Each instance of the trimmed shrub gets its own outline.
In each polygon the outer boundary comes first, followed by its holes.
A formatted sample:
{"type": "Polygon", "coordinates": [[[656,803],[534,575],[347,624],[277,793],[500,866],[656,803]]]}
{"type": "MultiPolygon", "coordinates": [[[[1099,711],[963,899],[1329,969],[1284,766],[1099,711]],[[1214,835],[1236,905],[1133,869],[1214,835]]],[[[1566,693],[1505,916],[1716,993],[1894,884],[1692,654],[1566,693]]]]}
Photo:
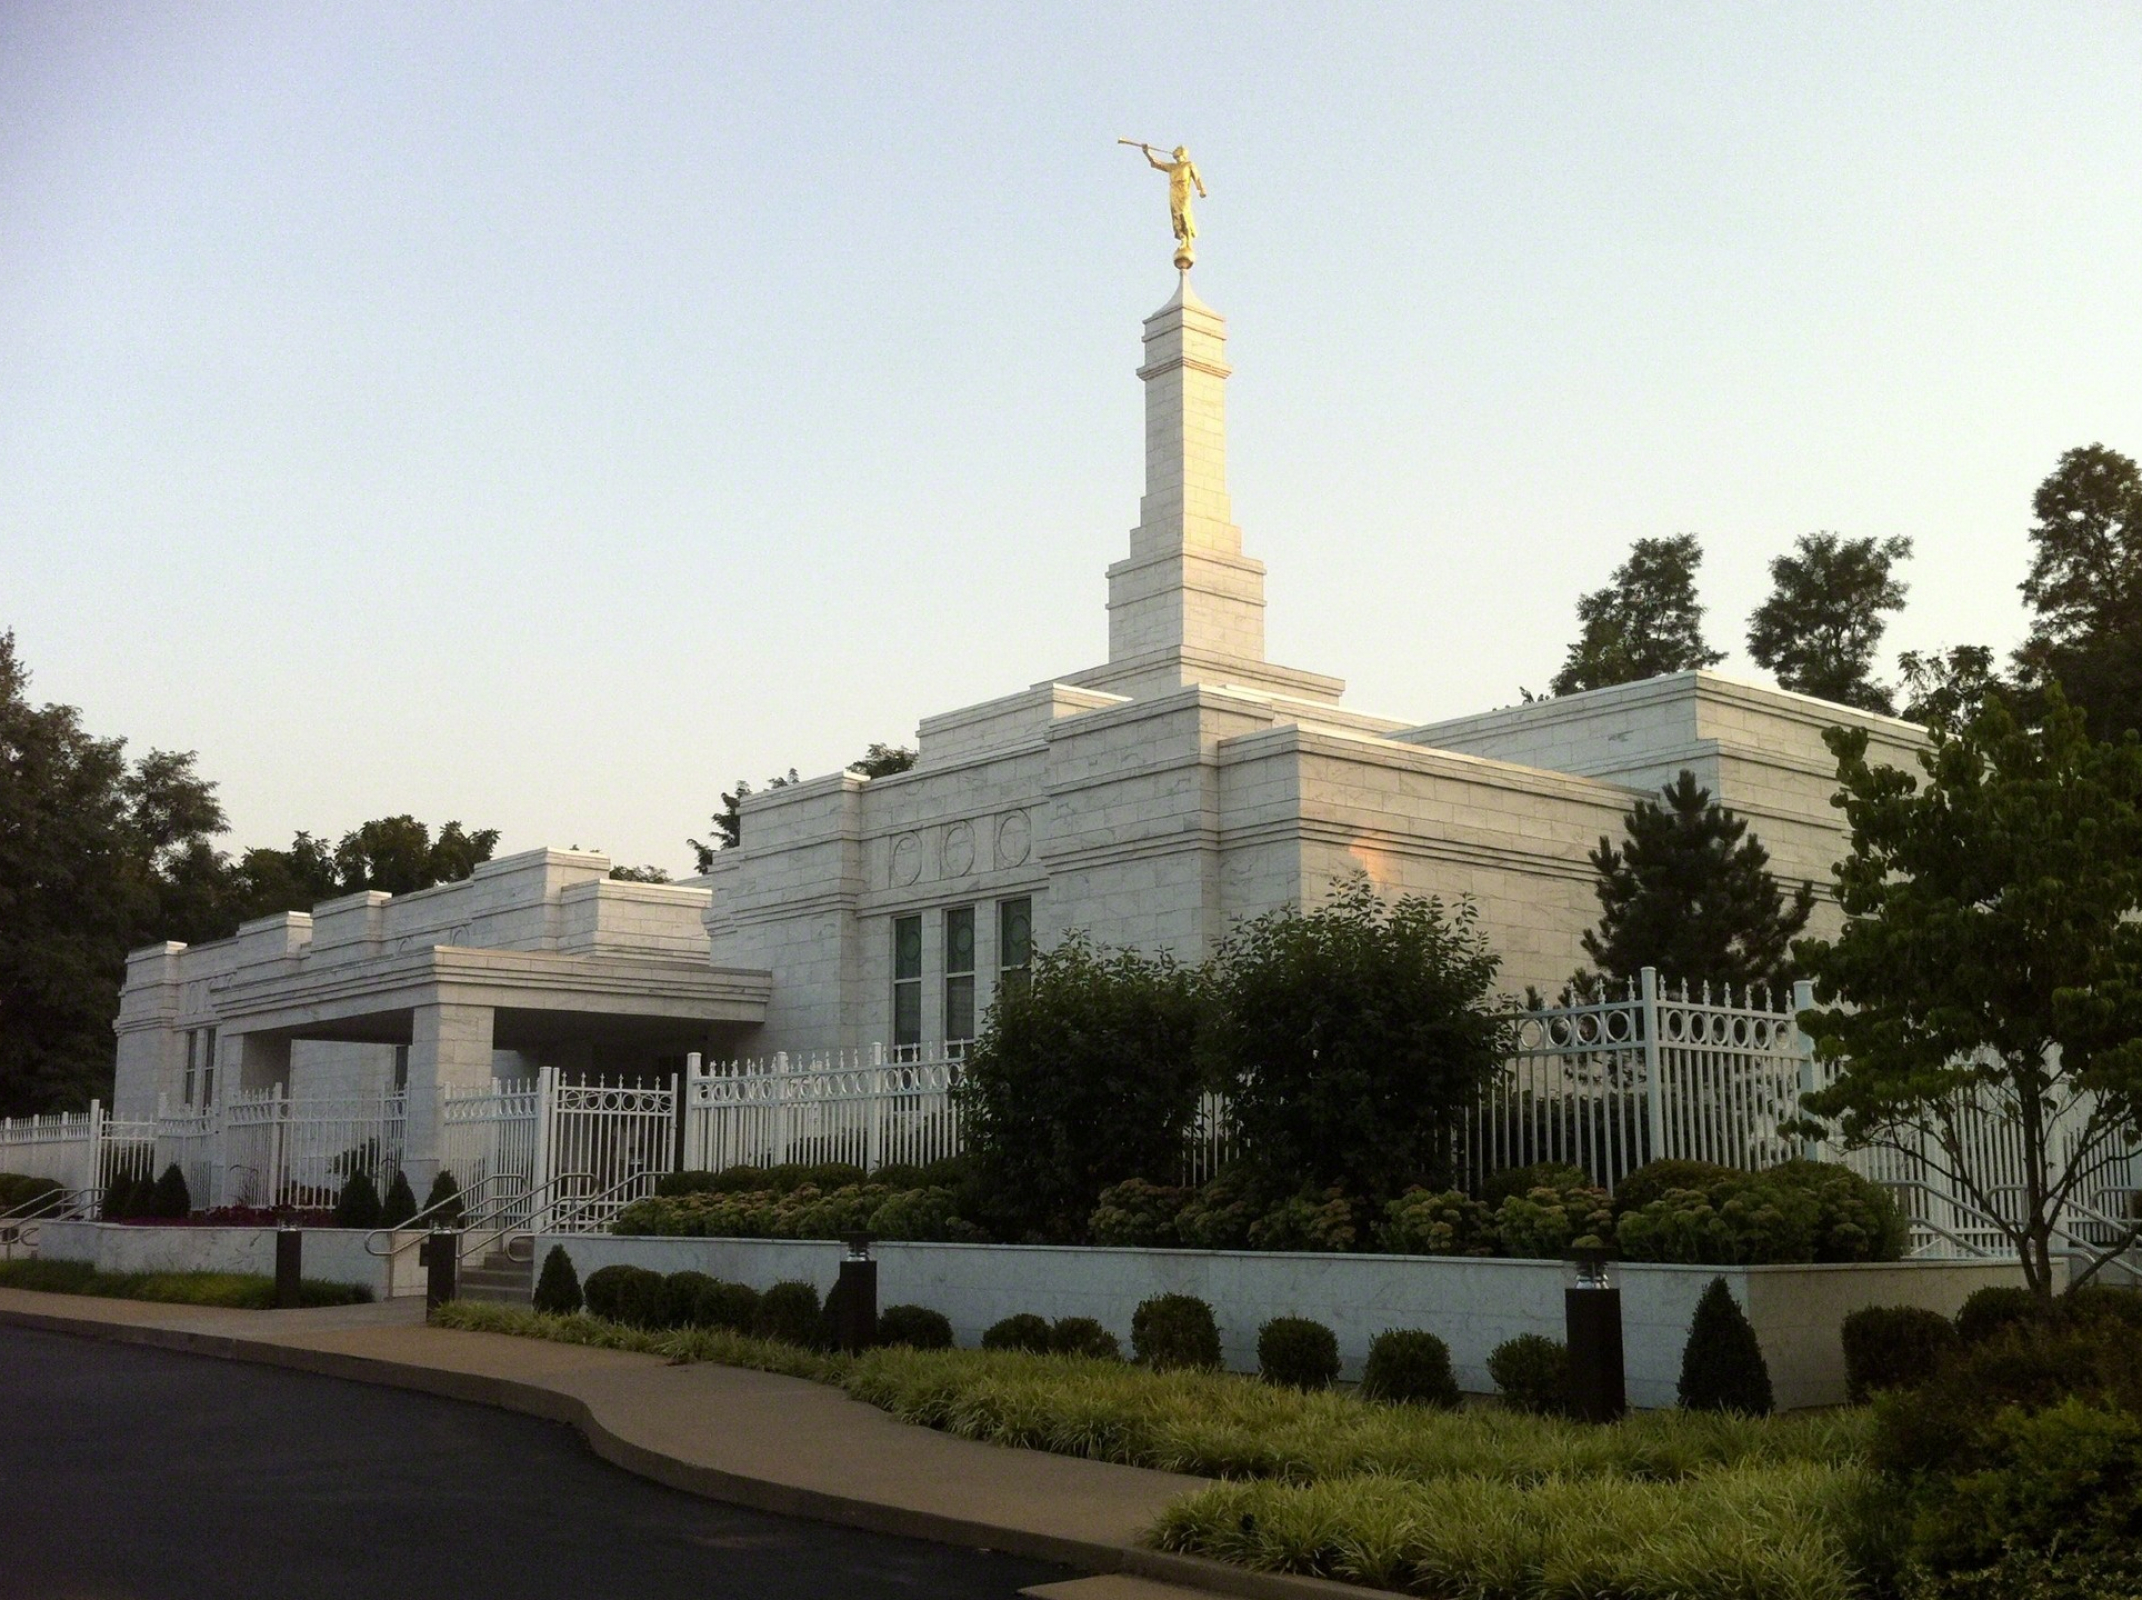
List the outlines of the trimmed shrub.
{"type": "Polygon", "coordinates": [[[1505,1404],[1519,1410],[1542,1415],[1566,1415],[1572,1408],[1570,1362],[1565,1344],[1542,1335],[1525,1333],[1496,1346],[1489,1356],[1488,1370],[1505,1404]]]}
{"type": "Polygon", "coordinates": [[[583,1296],[577,1272],[563,1245],[553,1245],[547,1254],[532,1298],[533,1308],[539,1312],[555,1315],[570,1315],[582,1310],[583,1296]]]}
{"type": "Polygon", "coordinates": [[[1591,1180],[1583,1169],[1565,1162],[1543,1161],[1523,1167],[1504,1169],[1489,1175],[1482,1184],[1481,1199],[1491,1212],[1499,1208],[1502,1202],[1514,1196],[1521,1196],[1541,1187],[1560,1190],[1588,1185],[1591,1180]]]}
{"type": "Polygon", "coordinates": [[[1340,1363],[1335,1334],[1331,1328],[1307,1318],[1284,1316],[1268,1321],[1260,1328],[1257,1345],[1260,1375],[1269,1383],[1304,1390],[1327,1389],[1338,1376],[1340,1363]]]}
{"type": "Polygon", "coordinates": [[[1444,1409],[1455,1409],[1461,1402],[1447,1344],[1433,1333],[1416,1329],[1389,1329],[1376,1336],[1370,1347],[1360,1387],[1363,1398],[1388,1403],[1418,1404],[1444,1409]]]}
{"type": "Polygon", "coordinates": [[[622,1286],[629,1274],[639,1269],[620,1264],[601,1268],[588,1276],[583,1285],[584,1305],[590,1315],[609,1321],[620,1321],[619,1309],[622,1286]]]}
{"type": "Polygon", "coordinates": [[[894,1305],[883,1309],[878,1315],[877,1334],[879,1344],[909,1347],[920,1350],[940,1350],[953,1348],[953,1334],[949,1321],[942,1313],[916,1305],[894,1305]]]}
{"type": "Polygon", "coordinates": [[[1846,1315],[1841,1330],[1849,1399],[1855,1404],[1865,1403],[1876,1391],[1913,1384],[1930,1376],[1940,1361],[1960,1345],[1953,1324],[1939,1313],[1919,1307],[1865,1307],[1846,1315]]]}
{"type": "Polygon", "coordinates": [[[1789,1262],[1900,1260],[1909,1233],[1904,1217],[1887,1191],[1840,1166],[1794,1160],[1757,1174],[1707,1168],[1701,1163],[1659,1162],[1639,1171],[1654,1174],[1630,1196],[1627,1183],[1615,1196],[1615,1239],[1625,1259],[1725,1265],[1789,1262]],[[1659,1190],[1656,1185],[1673,1176],[1689,1176],[1690,1183],[1659,1190]]]}
{"type": "Polygon", "coordinates": [[[986,1350],[1023,1351],[1033,1353],[1047,1353],[1051,1347],[1051,1328],[1046,1319],[1031,1313],[1019,1313],[1001,1320],[989,1327],[982,1335],[981,1346],[986,1350]]]}
{"type": "Polygon", "coordinates": [[[1074,1316],[1059,1319],[1051,1328],[1049,1346],[1052,1353],[1112,1361],[1121,1359],[1120,1345],[1114,1334],[1093,1318],[1074,1316]]]}
{"type": "Polygon", "coordinates": [[[680,1270],[664,1277],[664,1294],[665,1325],[674,1328],[707,1325],[699,1313],[702,1301],[718,1292],[719,1283],[709,1275],[695,1270],[680,1270]]]}
{"type": "Polygon", "coordinates": [[[30,1202],[62,1191],[63,1185],[51,1178],[0,1172],[0,1212],[13,1210],[30,1202]]]}
{"type": "Polygon", "coordinates": [[[1662,1158],[1643,1164],[1630,1172],[1614,1187],[1613,1207],[1617,1220],[1623,1215],[1640,1209],[1674,1190],[1706,1192],[1716,1183],[1732,1180],[1742,1175],[1738,1170],[1714,1163],[1676,1158],[1662,1158]]]}
{"type": "Polygon", "coordinates": [[[2067,1292],[2056,1302],[2056,1314],[2065,1324],[2080,1327],[2100,1322],[2116,1323],[2142,1335],[2142,1291],[2092,1281],[2067,1292]]]}
{"type": "Polygon", "coordinates": [[[1088,1218],[1088,1236],[1095,1245],[1142,1247],[1168,1247],[1182,1242],[1175,1221],[1194,1191],[1133,1178],[1101,1190],[1097,1206],[1088,1218]]]}
{"type": "Polygon", "coordinates": [[[466,1217],[458,1184],[450,1171],[442,1168],[435,1178],[427,1194],[423,1211],[431,1214],[427,1222],[449,1229],[461,1227],[466,1217]],[[443,1206],[447,1209],[434,1212],[434,1208],[443,1206]]]}
{"type": "Polygon", "coordinates": [[[649,1330],[660,1330],[671,1326],[670,1306],[663,1274],[635,1266],[625,1268],[616,1290],[614,1320],[632,1327],[649,1330]]]}
{"type": "Polygon", "coordinates": [[[710,1280],[710,1287],[701,1288],[693,1308],[693,1321],[696,1326],[721,1329],[747,1335],[752,1332],[761,1298],[757,1291],[742,1283],[725,1280],[710,1280]]]}
{"type": "Polygon", "coordinates": [[[1909,1222],[1891,1191],[1839,1164],[1795,1159],[1752,1176],[1757,1185],[1786,1186],[1808,1193],[1816,1205],[1813,1259],[1817,1262],[1900,1261],[1909,1243],[1909,1222]]]}
{"type": "Polygon", "coordinates": [[[761,1295],[754,1314],[752,1330],[755,1336],[814,1348],[821,1336],[821,1308],[819,1294],[814,1285],[800,1281],[786,1281],[774,1284],[761,1295]]]}
{"type": "Polygon", "coordinates": [[[1775,1406],[1767,1367],[1753,1329],[1722,1278],[1714,1278],[1699,1300],[1684,1350],[1678,1389],[1679,1404],[1690,1410],[1727,1411],[1753,1416],[1768,1415],[1775,1406]]]}
{"type": "Polygon", "coordinates": [[[151,1215],[164,1218],[184,1218],[190,1214],[192,1207],[187,1182],[179,1166],[175,1162],[168,1165],[154,1185],[151,1215]]]}
{"type": "Polygon", "coordinates": [[[336,1228],[371,1229],[380,1226],[382,1206],[376,1189],[367,1173],[359,1169],[346,1179],[335,1204],[333,1224],[336,1228]]]}
{"type": "Polygon", "coordinates": [[[1988,1286],[1973,1292],[1964,1302],[1955,1319],[1956,1332],[1966,1346],[1975,1346],[2016,1328],[2037,1324],[2045,1318],[2047,1310],[2029,1289],[2018,1286],[1988,1286]]]}
{"type": "Polygon", "coordinates": [[[138,1195],[141,1184],[133,1174],[123,1172],[113,1178],[107,1186],[101,1199],[99,1215],[101,1220],[108,1222],[119,1221],[137,1215],[139,1210],[138,1195]]]}
{"type": "Polygon", "coordinates": [[[1132,1347],[1137,1360],[1159,1371],[1174,1368],[1218,1368],[1222,1362],[1218,1328],[1210,1305],[1196,1297],[1180,1294],[1165,1294],[1144,1300],[1135,1309],[1132,1322],[1132,1347]]]}
{"type": "Polygon", "coordinates": [[[1511,1258],[1564,1259],[1573,1246],[1612,1248],[1614,1234],[1611,1204],[1605,1191],[1582,1182],[1562,1187],[1539,1186],[1504,1200],[1496,1212],[1495,1223],[1500,1254],[1511,1258]]]}
{"type": "Polygon", "coordinates": [[[1400,1254],[1492,1256],[1496,1250],[1492,1214],[1487,1206],[1457,1190],[1433,1192],[1417,1186],[1386,1204],[1376,1240],[1381,1249],[1400,1254]]]}
{"type": "Polygon", "coordinates": [[[1283,1201],[1252,1223],[1248,1230],[1248,1244],[1255,1249],[1316,1252],[1343,1252],[1352,1248],[1357,1234],[1352,1205],[1335,1186],[1318,1194],[1305,1192],[1283,1201]]]}
{"type": "Polygon", "coordinates": [[[413,1191],[404,1172],[398,1169],[381,1204],[380,1227],[401,1228],[416,1215],[418,1209],[413,1191]]]}

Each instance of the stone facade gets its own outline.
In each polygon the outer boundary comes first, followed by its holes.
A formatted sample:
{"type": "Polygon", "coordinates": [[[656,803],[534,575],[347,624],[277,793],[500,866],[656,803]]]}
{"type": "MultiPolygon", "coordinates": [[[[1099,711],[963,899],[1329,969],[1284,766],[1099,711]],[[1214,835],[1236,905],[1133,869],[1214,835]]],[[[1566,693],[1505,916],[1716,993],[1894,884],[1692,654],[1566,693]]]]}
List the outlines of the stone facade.
{"type": "Polygon", "coordinates": [[[1044,947],[1076,928],[1099,941],[1204,957],[1236,922],[1280,906],[1313,903],[1356,871],[1390,892],[1474,898],[1511,990],[1557,988],[1581,962],[1580,934],[1597,916],[1588,850],[1620,829],[1628,807],[1687,769],[1754,826],[1784,879],[1828,884],[1842,841],[1823,729],[1841,723],[1870,729],[1877,758],[1905,761],[1920,737],[1911,725],[1700,671],[1418,726],[1345,709],[1343,680],[1266,662],[1263,644],[1264,568],[1245,555],[1225,485],[1225,321],[1191,292],[1186,275],[1176,295],[1145,323],[1146,488],[1126,559],[1108,569],[1109,662],[990,702],[922,720],[914,770],[873,780],[845,773],[748,797],[740,848],[722,853],[705,879],[713,959],[773,974],[773,992],[753,1052],[832,1050],[901,1043],[896,950],[904,924],[921,957],[906,1033],[934,1045],[963,1011],[962,930],[972,917],[974,1014],[983,1011],[1005,964],[997,933],[1006,908],[1029,904],[1035,941],[1044,947]]]}

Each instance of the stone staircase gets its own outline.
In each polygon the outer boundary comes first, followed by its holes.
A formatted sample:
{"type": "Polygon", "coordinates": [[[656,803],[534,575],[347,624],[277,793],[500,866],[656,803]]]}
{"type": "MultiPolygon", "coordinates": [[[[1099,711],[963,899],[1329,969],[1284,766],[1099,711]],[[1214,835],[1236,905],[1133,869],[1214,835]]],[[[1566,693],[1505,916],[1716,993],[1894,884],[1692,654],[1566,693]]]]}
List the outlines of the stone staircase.
{"type": "Polygon", "coordinates": [[[532,1298],[534,1282],[533,1262],[512,1259],[502,1247],[490,1250],[477,1262],[465,1264],[460,1269],[457,1292],[464,1299],[528,1306],[532,1298]]]}

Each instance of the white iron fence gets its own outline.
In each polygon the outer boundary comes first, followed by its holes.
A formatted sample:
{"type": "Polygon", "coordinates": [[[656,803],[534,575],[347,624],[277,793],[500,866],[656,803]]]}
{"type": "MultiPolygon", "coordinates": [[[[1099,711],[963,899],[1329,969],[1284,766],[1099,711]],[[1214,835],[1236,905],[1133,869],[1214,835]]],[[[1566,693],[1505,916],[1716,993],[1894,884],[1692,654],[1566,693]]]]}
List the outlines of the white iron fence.
{"type": "Polygon", "coordinates": [[[687,1076],[683,1153],[685,1167],[712,1170],[741,1165],[772,1165],[787,1162],[846,1162],[871,1170],[894,1164],[925,1164],[961,1151],[959,1112],[952,1091],[961,1079],[963,1061],[938,1051],[920,1059],[889,1060],[881,1047],[853,1055],[799,1058],[777,1055],[762,1063],[733,1062],[702,1069],[695,1060],[687,1076]]]}

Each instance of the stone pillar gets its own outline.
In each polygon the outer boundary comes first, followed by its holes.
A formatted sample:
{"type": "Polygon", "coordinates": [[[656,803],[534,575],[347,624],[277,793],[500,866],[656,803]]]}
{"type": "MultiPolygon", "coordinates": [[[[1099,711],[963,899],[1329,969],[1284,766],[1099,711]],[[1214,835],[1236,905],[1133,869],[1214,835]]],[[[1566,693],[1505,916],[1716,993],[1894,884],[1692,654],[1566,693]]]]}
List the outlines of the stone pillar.
{"type": "Polygon", "coordinates": [[[405,1104],[404,1171],[421,1203],[441,1165],[440,1091],[485,1088],[491,1084],[494,1012],[486,1006],[435,1004],[414,1007],[405,1104]]]}
{"type": "Polygon", "coordinates": [[[293,1041],[287,1036],[224,1032],[218,1035],[218,1100],[228,1100],[235,1091],[255,1092],[280,1085],[289,1090],[293,1041]]]}
{"type": "Polygon", "coordinates": [[[1114,665],[1160,654],[1260,662],[1264,659],[1264,567],[1244,556],[1225,481],[1225,319],[1197,298],[1184,272],[1176,296],[1144,323],[1145,363],[1137,373],[1146,386],[1146,476],[1140,524],[1131,534],[1129,558],[1109,568],[1110,660],[1114,665]]]}

